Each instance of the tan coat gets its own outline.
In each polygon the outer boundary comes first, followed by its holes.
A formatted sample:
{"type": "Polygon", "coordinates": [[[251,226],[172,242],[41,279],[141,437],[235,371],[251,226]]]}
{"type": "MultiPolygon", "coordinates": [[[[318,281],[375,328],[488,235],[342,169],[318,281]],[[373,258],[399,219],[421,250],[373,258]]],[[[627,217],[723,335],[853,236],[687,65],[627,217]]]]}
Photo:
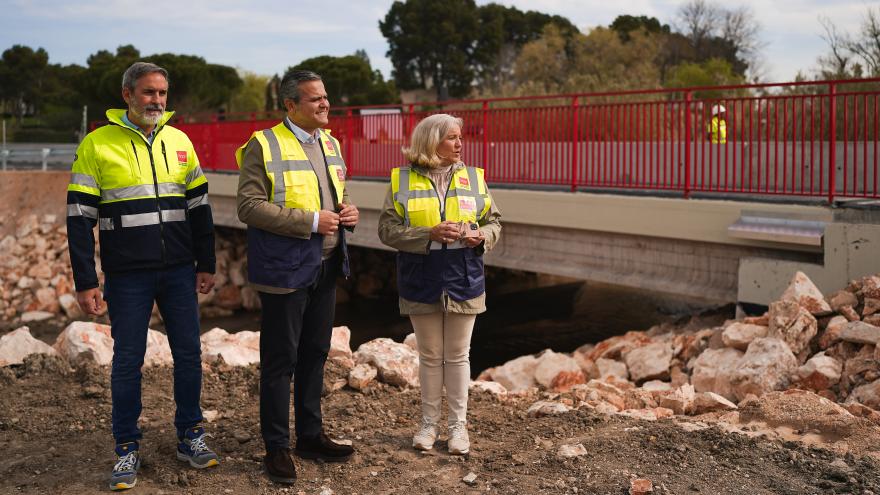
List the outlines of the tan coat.
{"type": "MultiPolygon", "coordinates": [[[[420,227],[404,226],[404,220],[395,210],[390,183],[389,183],[379,220],[378,235],[383,243],[399,251],[427,255],[430,248],[430,227],[420,227]]],[[[443,296],[436,303],[430,304],[421,303],[400,298],[399,302],[401,315],[414,315],[441,312],[464,314],[479,314],[486,310],[485,293],[470,300],[459,302],[443,296]]],[[[501,214],[493,198],[488,215],[478,223],[485,237],[485,242],[476,248],[481,254],[490,251],[495,245],[500,237],[501,225],[500,220],[501,214]]],[[[412,170],[427,175],[421,167],[414,166],[412,170]]],[[[455,168],[463,167],[463,164],[457,164],[455,168]]]]}

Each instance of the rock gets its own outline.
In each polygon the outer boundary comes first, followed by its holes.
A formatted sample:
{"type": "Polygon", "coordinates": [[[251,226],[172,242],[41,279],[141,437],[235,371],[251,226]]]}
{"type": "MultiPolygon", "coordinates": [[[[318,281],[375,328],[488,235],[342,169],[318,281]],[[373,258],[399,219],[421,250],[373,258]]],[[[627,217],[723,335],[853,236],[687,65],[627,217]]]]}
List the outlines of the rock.
{"type": "Polygon", "coordinates": [[[674,412],[669,409],[661,407],[654,407],[656,408],[632,409],[620,411],[612,414],[620,416],[625,416],[648,421],[655,421],[660,419],[674,416],[674,412]]]}
{"type": "Polygon", "coordinates": [[[875,326],[861,321],[852,321],[845,324],[839,334],[839,338],[844,341],[863,344],[870,344],[875,345],[880,344],[880,327],[875,326]]]}
{"type": "Polygon", "coordinates": [[[573,358],[563,354],[547,350],[540,355],[537,359],[537,363],[534,374],[535,379],[544,389],[557,392],[566,392],[574,385],[581,383],[585,383],[586,379],[579,365],[573,358]]]}
{"type": "Polygon", "coordinates": [[[377,374],[377,369],[368,364],[358,364],[351,369],[348,376],[348,385],[355,390],[363,390],[376,380],[377,374]]]}
{"type": "Polygon", "coordinates": [[[534,403],[528,408],[527,413],[529,417],[538,418],[546,416],[562,414],[570,411],[572,409],[566,405],[559,402],[547,401],[539,401],[534,403]]]}
{"type": "Polygon", "coordinates": [[[207,422],[212,423],[218,419],[220,415],[218,411],[214,410],[205,410],[201,413],[207,422]]]}
{"type": "Polygon", "coordinates": [[[240,259],[229,263],[228,272],[229,281],[233,284],[239,287],[247,286],[247,275],[245,265],[246,259],[240,259]]]}
{"type": "Polygon", "coordinates": [[[854,385],[859,385],[867,381],[873,381],[880,370],[880,363],[875,356],[876,346],[872,345],[865,345],[854,355],[846,360],[844,364],[840,382],[840,386],[842,390],[849,390],[854,385]]]}
{"type": "Polygon", "coordinates": [[[867,316],[863,320],[864,322],[875,326],[880,326],[880,314],[875,314],[867,316]]]}
{"type": "Polygon", "coordinates": [[[865,317],[877,313],[880,309],[880,298],[865,298],[863,307],[862,316],[865,317]]]}
{"type": "Polygon", "coordinates": [[[631,380],[637,383],[647,380],[658,379],[664,379],[669,377],[669,369],[673,354],[673,350],[668,342],[656,342],[629,350],[624,356],[624,360],[631,380]]]}
{"type": "Polygon", "coordinates": [[[692,410],[695,398],[695,391],[693,386],[689,384],[683,386],[668,394],[662,397],[660,401],[660,407],[668,408],[678,415],[687,414],[692,410]]]}
{"type": "Polygon", "coordinates": [[[770,322],[768,337],[772,337],[783,340],[789,347],[792,353],[798,354],[808,346],[810,341],[816,334],[818,330],[818,325],[814,316],[805,308],[792,301],[778,301],[770,304],[769,310],[770,322]]]}
{"type": "Polygon", "coordinates": [[[750,345],[730,378],[737,399],[742,399],[749,393],[760,396],[770,391],[785,389],[790,382],[790,378],[797,368],[798,364],[797,359],[792,353],[787,343],[777,338],[768,337],[755,339],[750,345]]]}
{"type": "Polygon", "coordinates": [[[148,329],[147,334],[147,345],[144,360],[144,366],[160,366],[173,364],[173,359],[168,339],[166,335],[158,331],[152,329],[148,329]]]}
{"type": "Polygon", "coordinates": [[[819,348],[824,350],[827,349],[840,340],[840,334],[848,320],[843,316],[833,316],[827,324],[822,334],[818,340],[818,344],[819,348]]]}
{"type": "Polygon", "coordinates": [[[603,403],[609,404],[614,407],[615,411],[625,409],[626,405],[626,393],[615,385],[601,380],[591,380],[586,384],[575,385],[570,391],[573,397],[580,401],[585,402],[593,406],[603,403]]]}
{"type": "Polygon", "coordinates": [[[58,301],[59,305],[69,320],[84,318],[85,315],[76,300],[75,296],[68,293],[66,293],[59,296],[58,301]]]}
{"type": "Polygon", "coordinates": [[[862,278],[860,282],[859,294],[866,299],[871,298],[876,299],[880,299],[880,274],[878,274],[862,278]]]}
{"type": "Polygon", "coordinates": [[[647,479],[633,479],[630,483],[629,495],[647,495],[653,493],[653,486],[651,480],[647,479]]]}
{"type": "Polygon", "coordinates": [[[475,473],[471,472],[470,471],[467,475],[462,478],[463,482],[469,485],[475,485],[477,476],[475,473]]]}
{"type": "Polygon", "coordinates": [[[52,318],[54,315],[54,313],[46,311],[27,311],[22,314],[20,318],[21,323],[25,323],[43,321],[52,318]]]}
{"type": "Polygon", "coordinates": [[[588,452],[582,443],[576,444],[565,444],[560,447],[557,452],[557,456],[564,458],[581,457],[579,456],[587,455],[588,452]]]}
{"type": "Polygon", "coordinates": [[[844,405],[846,410],[855,416],[867,419],[880,426],[880,412],[857,402],[851,402],[844,405]]]}
{"type": "Polygon", "coordinates": [[[102,366],[111,364],[113,353],[113,341],[110,326],[91,322],[75,321],[66,327],[58,336],[53,346],[58,353],[69,361],[74,362],[82,356],[89,359],[102,366]]]}
{"type": "Polygon", "coordinates": [[[599,373],[598,379],[604,379],[611,376],[625,380],[629,380],[629,374],[626,363],[606,358],[600,358],[594,361],[599,373]]]}
{"type": "Polygon", "coordinates": [[[509,392],[519,392],[537,386],[534,376],[535,370],[537,366],[537,359],[531,355],[525,355],[507,362],[502,365],[492,369],[490,375],[492,380],[501,383],[509,392]]]}
{"type": "Polygon", "coordinates": [[[848,321],[859,321],[860,317],[853,307],[849,306],[844,306],[839,309],[840,314],[844,316],[848,321]]]}
{"type": "Polygon", "coordinates": [[[716,411],[724,411],[737,409],[737,406],[732,402],[720,395],[712,392],[703,392],[696,395],[693,402],[693,414],[698,415],[716,411]]]}
{"type": "Polygon", "coordinates": [[[44,287],[36,290],[34,294],[37,304],[37,310],[43,310],[53,314],[57,313],[60,309],[60,306],[58,302],[56,293],[54,288],[50,287],[44,287]]]}
{"type": "Polygon", "coordinates": [[[249,286],[245,286],[240,289],[242,308],[248,311],[259,311],[261,308],[261,301],[258,292],[253,288],[249,286]]]}
{"type": "Polygon", "coordinates": [[[338,327],[333,327],[330,344],[330,349],[328,353],[328,358],[342,358],[351,360],[353,354],[350,347],[350,342],[351,330],[346,326],[342,326],[338,327]]]}
{"type": "Polygon", "coordinates": [[[242,300],[241,289],[237,286],[230,283],[219,288],[216,292],[214,299],[214,304],[222,308],[232,310],[240,309],[242,306],[242,300]]]}
{"type": "Polygon", "coordinates": [[[646,391],[653,392],[671,392],[673,389],[672,385],[668,382],[664,382],[657,380],[651,380],[643,383],[641,388],[646,391]]]}
{"type": "Polygon", "coordinates": [[[249,331],[243,331],[232,334],[220,328],[214,328],[201,336],[202,358],[203,362],[212,363],[221,360],[231,366],[246,366],[260,361],[259,346],[259,332],[249,331]]]}
{"type": "Polygon", "coordinates": [[[763,422],[774,428],[782,427],[807,432],[819,432],[824,438],[847,437],[863,429],[864,425],[860,425],[846,409],[835,403],[810,391],[791,389],[792,390],[768,392],[758,400],[745,401],[740,405],[739,414],[741,423],[756,421],[763,422]]]}
{"type": "Polygon", "coordinates": [[[766,337],[769,331],[768,326],[757,325],[738,322],[734,322],[726,327],[721,335],[725,346],[735,348],[744,352],[753,339],[761,337],[766,337]]]}
{"type": "Polygon", "coordinates": [[[587,379],[594,379],[600,377],[600,372],[595,362],[586,357],[586,353],[580,352],[576,350],[572,356],[579,366],[587,379]]]}
{"type": "Polygon", "coordinates": [[[404,338],[403,343],[408,346],[412,348],[413,350],[418,351],[418,347],[416,334],[414,333],[410,333],[404,338]]]}
{"type": "Polygon", "coordinates": [[[856,402],[876,410],[880,409],[880,378],[872,382],[855,388],[846,399],[846,404],[856,402]]]}
{"type": "Polygon", "coordinates": [[[503,396],[507,394],[507,390],[500,383],[492,381],[477,380],[471,382],[469,386],[469,390],[489,393],[495,396],[503,396]]]}
{"type": "Polygon", "coordinates": [[[680,366],[677,365],[670,368],[670,382],[673,388],[677,388],[685,384],[690,383],[690,376],[686,372],[682,370],[680,366]]]}
{"type": "MultiPolygon", "coordinates": [[[[822,315],[831,313],[831,308],[820,291],[808,277],[802,272],[798,271],[793,277],[788,287],[783,293],[780,299],[783,301],[791,301],[796,303],[813,315],[822,315]]],[[[772,323],[772,312],[770,316],[772,323]]]]}
{"type": "Polygon", "coordinates": [[[741,361],[744,354],[740,351],[732,348],[723,348],[721,349],[710,349],[703,352],[693,363],[691,381],[696,392],[714,392],[730,400],[737,400],[731,381],[731,377],[741,361]]]}
{"type": "Polygon", "coordinates": [[[642,346],[652,342],[652,338],[644,332],[635,331],[631,331],[622,335],[618,335],[604,340],[596,345],[586,356],[598,364],[598,359],[602,358],[613,359],[618,359],[626,352],[633,348],[642,346]]]}
{"type": "Polygon", "coordinates": [[[23,364],[25,357],[34,354],[58,355],[57,351],[47,344],[33,337],[30,332],[28,326],[23,326],[0,337],[0,367],[23,364]]]}
{"type": "Polygon", "coordinates": [[[357,364],[370,364],[377,368],[379,377],[383,382],[399,386],[406,386],[417,387],[419,383],[418,369],[419,363],[418,353],[408,346],[394,341],[388,338],[379,338],[363,344],[358,349],[353,356],[357,364]]]}
{"type": "Polygon", "coordinates": [[[828,302],[831,309],[836,312],[840,310],[841,307],[846,306],[854,307],[858,305],[858,297],[851,292],[844,290],[839,290],[828,296],[828,302]]]}
{"type": "Polygon", "coordinates": [[[840,381],[843,366],[841,362],[827,355],[823,351],[816,354],[797,370],[797,375],[799,384],[809,389],[817,391],[828,389],[840,381]]]}

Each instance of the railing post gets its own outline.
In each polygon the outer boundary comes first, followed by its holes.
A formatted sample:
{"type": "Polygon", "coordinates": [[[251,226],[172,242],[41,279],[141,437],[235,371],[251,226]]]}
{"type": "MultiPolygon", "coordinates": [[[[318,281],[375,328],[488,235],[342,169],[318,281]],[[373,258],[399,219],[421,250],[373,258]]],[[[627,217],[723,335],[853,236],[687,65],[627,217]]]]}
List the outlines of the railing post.
{"type": "Polygon", "coordinates": [[[579,103],[579,97],[575,95],[572,99],[572,107],[571,152],[572,156],[571,169],[571,192],[576,192],[579,177],[578,176],[578,135],[579,121],[578,117],[579,103]]]}
{"type": "Polygon", "coordinates": [[[488,168],[489,144],[488,139],[488,108],[489,106],[488,101],[484,100],[482,104],[482,166],[485,172],[488,168]]]}
{"type": "Polygon", "coordinates": [[[691,165],[692,159],[691,154],[692,132],[691,105],[693,93],[689,90],[686,94],[685,105],[685,154],[684,161],[685,169],[684,173],[685,177],[684,192],[684,197],[688,199],[691,191],[691,165]]]}
{"type": "Polygon", "coordinates": [[[833,205],[836,191],[836,119],[836,86],[832,82],[829,86],[829,123],[830,127],[829,146],[829,158],[828,197],[828,201],[829,205],[833,205]]]}
{"type": "Polygon", "coordinates": [[[346,114],[345,149],[345,160],[347,160],[350,165],[348,167],[349,177],[354,177],[355,163],[351,154],[351,147],[353,131],[353,115],[351,109],[347,109],[346,114]]]}

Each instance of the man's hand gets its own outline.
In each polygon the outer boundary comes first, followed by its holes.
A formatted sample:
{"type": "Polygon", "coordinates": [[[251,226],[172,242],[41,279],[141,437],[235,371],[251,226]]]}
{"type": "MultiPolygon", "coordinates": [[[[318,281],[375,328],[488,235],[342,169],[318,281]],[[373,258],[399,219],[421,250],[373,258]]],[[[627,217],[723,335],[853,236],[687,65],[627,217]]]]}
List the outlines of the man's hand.
{"type": "Polygon", "coordinates": [[[430,239],[433,241],[443,243],[453,243],[461,238],[459,223],[448,221],[443,221],[432,228],[430,232],[430,239]]]}
{"type": "Polygon", "coordinates": [[[335,212],[327,210],[321,210],[317,213],[319,217],[317,232],[323,235],[333,234],[333,233],[337,232],[340,221],[340,216],[335,212]]]}
{"type": "Polygon", "coordinates": [[[337,208],[339,208],[339,221],[343,226],[348,227],[353,227],[357,225],[359,218],[359,212],[356,206],[354,205],[339,204],[337,208]]]}
{"type": "Polygon", "coordinates": [[[205,272],[198,272],[196,275],[196,284],[198,292],[204,294],[208,294],[213,288],[215,283],[214,280],[214,274],[205,272]]]}
{"type": "Polygon", "coordinates": [[[103,315],[106,309],[100,289],[98,287],[82,291],[76,292],[76,299],[81,309],[87,314],[97,316],[103,315]]]}

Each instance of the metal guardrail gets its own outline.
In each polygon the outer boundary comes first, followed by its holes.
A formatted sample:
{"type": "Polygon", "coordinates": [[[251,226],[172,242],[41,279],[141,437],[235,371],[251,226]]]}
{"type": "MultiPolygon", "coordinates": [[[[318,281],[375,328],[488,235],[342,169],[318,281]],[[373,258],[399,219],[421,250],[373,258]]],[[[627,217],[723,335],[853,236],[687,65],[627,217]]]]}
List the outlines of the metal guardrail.
{"type": "Polygon", "coordinates": [[[69,168],[74,159],[76,144],[43,144],[27,145],[16,143],[9,147],[0,150],[0,165],[3,171],[14,169],[39,169],[45,171],[51,169],[60,169],[69,168]]]}

